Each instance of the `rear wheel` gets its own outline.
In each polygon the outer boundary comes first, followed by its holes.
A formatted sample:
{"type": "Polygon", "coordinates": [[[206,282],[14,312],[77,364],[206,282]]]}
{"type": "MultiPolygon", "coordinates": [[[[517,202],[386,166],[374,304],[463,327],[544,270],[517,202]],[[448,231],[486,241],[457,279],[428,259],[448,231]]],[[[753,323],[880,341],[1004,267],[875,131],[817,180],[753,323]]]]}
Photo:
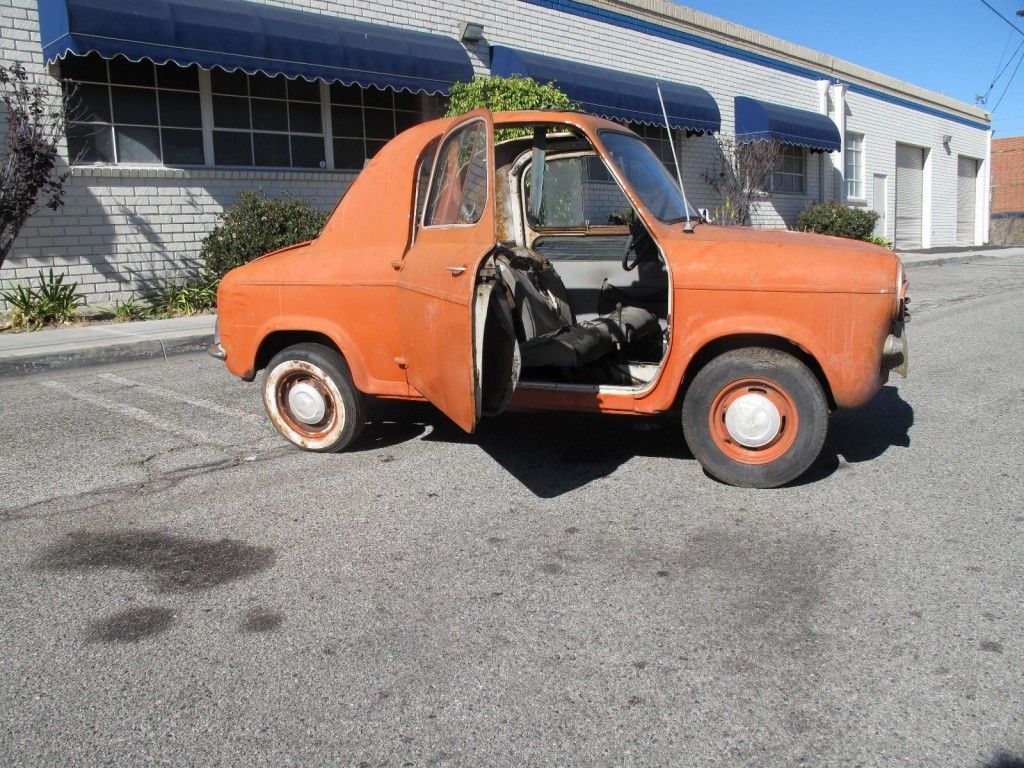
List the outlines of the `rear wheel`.
{"type": "Polygon", "coordinates": [[[364,424],[362,395],[354,386],[348,367],[339,353],[323,344],[303,343],[286,348],[273,357],[266,370],[263,387],[264,404],[273,424],[284,437],[297,446],[316,452],[341,451],[357,438],[364,424]]]}
{"type": "Polygon", "coordinates": [[[707,364],[694,379],[685,397],[683,408],[684,434],[691,451],[707,472],[719,480],[735,486],[766,488],[782,485],[802,475],[819,455],[826,435],[829,411],[822,387],[813,373],[800,361],[785,352],[762,348],[745,348],[724,353],[707,364]]]}

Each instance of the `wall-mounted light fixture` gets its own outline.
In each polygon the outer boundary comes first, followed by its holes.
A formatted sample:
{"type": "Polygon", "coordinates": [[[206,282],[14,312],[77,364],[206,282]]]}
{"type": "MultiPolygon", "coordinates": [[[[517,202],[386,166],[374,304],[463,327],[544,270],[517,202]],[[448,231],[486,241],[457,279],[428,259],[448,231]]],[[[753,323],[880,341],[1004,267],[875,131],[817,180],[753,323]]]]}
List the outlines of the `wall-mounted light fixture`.
{"type": "Polygon", "coordinates": [[[459,25],[459,39],[464,43],[476,43],[480,41],[483,35],[483,25],[475,22],[462,21],[459,25]]]}
{"type": "Polygon", "coordinates": [[[942,143],[947,150],[948,150],[952,141],[952,135],[947,134],[942,136],[942,143]]]}

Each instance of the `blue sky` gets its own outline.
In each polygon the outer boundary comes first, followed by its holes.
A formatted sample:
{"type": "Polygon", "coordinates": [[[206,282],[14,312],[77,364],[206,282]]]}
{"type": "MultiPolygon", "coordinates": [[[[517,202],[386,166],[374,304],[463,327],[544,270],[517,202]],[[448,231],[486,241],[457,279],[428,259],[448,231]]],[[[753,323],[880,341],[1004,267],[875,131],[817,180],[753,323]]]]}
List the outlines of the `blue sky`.
{"type": "MultiPolygon", "coordinates": [[[[780,2],[759,2],[755,0],[685,0],[681,4],[809,47],[973,104],[976,94],[984,94],[1000,68],[1024,40],[1024,35],[1017,33],[979,0],[859,0],[853,3],[834,0],[784,0],[780,2]]],[[[996,137],[1024,135],[1024,63],[1017,72],[999,107],[994,108],[1024,51],[1022,47],[990,93],[985,109],[994,110],[993,123],[996,137]]],[[[989,0],[990,4],[1024,31],[1024,19],[1015,15],[1024,5],[1024,0],[989,0]]]]}

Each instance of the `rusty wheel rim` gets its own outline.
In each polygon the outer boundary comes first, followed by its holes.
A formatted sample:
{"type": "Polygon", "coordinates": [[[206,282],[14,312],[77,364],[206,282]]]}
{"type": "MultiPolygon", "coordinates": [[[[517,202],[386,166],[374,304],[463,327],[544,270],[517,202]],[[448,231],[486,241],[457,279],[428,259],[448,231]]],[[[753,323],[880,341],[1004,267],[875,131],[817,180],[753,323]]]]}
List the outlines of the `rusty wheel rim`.
{"type": "Polygon", "coordinates": [[[711,436],[716,446],[730,459],[747,464],[765,464],[777,460],[788,452],[795,443],[799,426],[798,410],[790,394],[776,383],[762,378],[752,377],[735,381],[722,388],[713,400],[709,413],[709,425],[711,436]],[[730,408],[742,409],[746,412],[742,418],[730,417],[730,408]]]}
{"type": "Polygon", "coordinates": [[[286,427],[295,433],[303,441],[316,442],[324,439],[336,429],[341,413],[338,399],[331,384],[317,367],[300,361],[294,361],[288,370],[282,372],[275,383],[274,394],[276,409],[286,427]],[[317,393],[323,400],[323,413],[321,417],[312,422],[302,417],[293,409],[292,394],[297,387],[307,388],[317,393]]]}

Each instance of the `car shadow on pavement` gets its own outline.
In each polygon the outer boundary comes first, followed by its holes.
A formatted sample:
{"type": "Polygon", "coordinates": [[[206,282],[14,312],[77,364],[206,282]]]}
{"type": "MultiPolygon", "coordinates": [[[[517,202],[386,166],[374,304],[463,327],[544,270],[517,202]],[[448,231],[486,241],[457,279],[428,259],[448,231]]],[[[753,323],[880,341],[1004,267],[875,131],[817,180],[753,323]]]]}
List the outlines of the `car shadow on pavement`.
{"type": "Polygon", "coordinates": [[[632,457],[642,456],[688,459],[693,458],[685,445],[677,411],[654,417],[613,416],[567,412],[511,413],[483,420],[474,434],[467,435],[431,406],[415,403],[377,403],[363,433],[349,450],[375,450],[420,437],[425,441],[475,444],[538,497],[552,498],[577,489],[610,474],[632,457]]]}
{"type": "Polygon", "coordinates": [[[832,415],[825,443],[819,457],[808,471],[790,485],[801,485],[815,482],[831,475],[843,465],[870,461],[878,458],[892,447],[909,448],[911,443],[910,430],[914,423],[914,411],[910,404],[902,399],[897,388],[893,386],[884,386],[869,403],[859,409],[838,411],[832,415]]]}

